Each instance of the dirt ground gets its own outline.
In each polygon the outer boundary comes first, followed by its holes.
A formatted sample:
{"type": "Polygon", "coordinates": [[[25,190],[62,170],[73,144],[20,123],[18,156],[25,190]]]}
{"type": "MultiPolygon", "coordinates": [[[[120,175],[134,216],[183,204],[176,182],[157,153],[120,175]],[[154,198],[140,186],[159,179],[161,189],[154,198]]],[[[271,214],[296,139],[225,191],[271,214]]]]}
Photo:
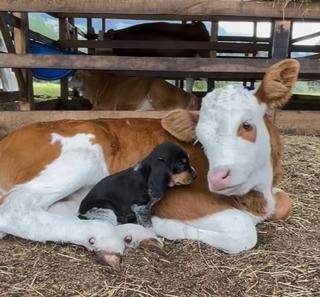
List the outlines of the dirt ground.
{"type": "Polygon", "coordinates": [[[166,256],[161,256],[154,252],[143,250],[129,250],[123,258],[122,269],[119,273],[112,272],[110,268],[98,264],[94,256],[83,248],[71,245],[43,244],[31,242],[9,236],[0,241],[0,296],[138,296],[165,296],[170,297],[179,296],[267,296],[280,296],[297,297],[320,296],[320,137],[286,136],[285,165],[285,178],[281,187],[290,193],[293,200],[293,215],[287,222],[277,223],[264,223],[258,227],[258,245],[253,249],[235,256],[227,255],[201,243],[189,241],[165,241],[166,256]]]}

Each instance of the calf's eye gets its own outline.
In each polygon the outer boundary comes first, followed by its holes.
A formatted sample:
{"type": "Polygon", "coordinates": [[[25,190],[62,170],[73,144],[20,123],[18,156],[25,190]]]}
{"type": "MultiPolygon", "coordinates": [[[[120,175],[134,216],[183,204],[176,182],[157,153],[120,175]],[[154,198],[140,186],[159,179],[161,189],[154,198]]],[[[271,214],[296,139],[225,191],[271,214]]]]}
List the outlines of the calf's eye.
{"type": "Polygon", "coordinates": [[[247,122],[243,122],[242,124],[242,128],[247,131],[251,131],[253,129],[253,125],[246,121],[247,122]]]}

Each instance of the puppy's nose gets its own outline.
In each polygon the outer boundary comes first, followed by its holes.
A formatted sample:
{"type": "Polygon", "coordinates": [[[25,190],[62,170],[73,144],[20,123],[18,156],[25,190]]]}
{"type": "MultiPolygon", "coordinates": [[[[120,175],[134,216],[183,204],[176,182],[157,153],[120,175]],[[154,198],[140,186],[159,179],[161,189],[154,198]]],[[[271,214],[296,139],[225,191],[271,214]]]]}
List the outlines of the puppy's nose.
{"type": "Polygon", "coordinates": [[[197,172],[194,168],[194,167],[191,166],[191,170],[192,178],[194,179],[198,176],[197,172]]]}

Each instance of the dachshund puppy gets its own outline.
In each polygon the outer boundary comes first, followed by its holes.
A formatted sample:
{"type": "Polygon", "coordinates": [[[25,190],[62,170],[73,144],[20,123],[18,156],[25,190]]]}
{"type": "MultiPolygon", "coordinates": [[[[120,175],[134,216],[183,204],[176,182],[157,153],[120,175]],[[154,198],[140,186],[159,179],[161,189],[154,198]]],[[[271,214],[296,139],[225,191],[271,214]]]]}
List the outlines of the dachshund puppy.
{"type": "Polygon", "coordinates": [[[191,184],[197,174],[193,167],[189,163],[188,155],[180,146],[172,142],[164,142],[156,147],[146,158],[139,162],[134,166],[113,175],[108,176],[104,178],[94,186],[81,203],[79,210],[79,218],[84,219],[102,219],[111,221],[114,224],[120,223],[122,224],[135,221],[139,224],[147,227],[151,226],[151,209],[152,205],[164,197],[168,187],[172,187],[176,185],[186,185],[191,184]]]}

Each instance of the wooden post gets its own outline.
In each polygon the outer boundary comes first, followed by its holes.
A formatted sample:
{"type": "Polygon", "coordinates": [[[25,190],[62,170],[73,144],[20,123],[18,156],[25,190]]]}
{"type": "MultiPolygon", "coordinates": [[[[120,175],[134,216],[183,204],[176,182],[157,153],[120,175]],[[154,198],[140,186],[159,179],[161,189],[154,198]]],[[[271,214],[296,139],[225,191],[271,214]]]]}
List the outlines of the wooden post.
{"type": "MultiPolygon", "coordinates": [[[[254,40],[253,44],[256,45],[257,41],[257,21],[254,21],[253,34],[254,40]]],[[[254,89],[254,86],[255,82],[256,81],[252,80],[250,82],[250,88],[253,89],[254,89]]],[[[253,53],[253,57],[256,57],[257,53],[257,51],[254,51],[253,53]]]]}
{"type": "Polygon", "coordinates": [[[289,54],[290,37],[291,29],[291,21],[285,20],[280,20],[282,21],[276,20],[278,21],[275,21],[273,37],[272,54],[272,58],[287,58],[289,54]]]}
{"type": "MultiPolygon", "coordinates": [[[[14,45],[12,41],[12,37],[10,33],[7,25],[3,16],[3,14],[0,14],[0,29],[2,33],[3,39],[4,42],[8,53],[16,53],[15,45],[14,45]]],[[[25,80],[22,72],[21,69],[18,69],[14,68],[11,70],[13,70],[16,76],[21,96],[21,98],[25,100],[27,99],[26,90],[25,80]]]]}
{"type": "MultiPolygon", "coordinates": [[[[20,21],[21,25],[20,29],[14,29],[14,38],[16,53],[18,54],[22,54],[29,53],[30,51],[29,32],[29,28],[28,13],[15,13],[15,16],[20,18],[20,21]]],[[[27,102],[29,102],[31,111],[33,108],[34,110],[34,96],[33,85],[32,70],[27,68],[24,72],[25,81],[26,97],[27,102]]]]}
{"type": "MultiPolygon", "coordinates": [[[[279,21],[275,21],[274,28],[273,38],[272,53],[272,58],[281,58],[283,59],[288,57],[289,55],[290,38],[291,34],[291,21],[283,20],[277,20],[279,21]]],[[[275,109],[273,110],[272,119],[273,123],[277,122],[276,121],[277,114],[277,110],[275,109]]]]}
{"type": "MultiPolygon", "coordinates": [[[[34,95],[33,82],[32,69],[27,69],[26,72],[27,95],[28,101],[30,105],[30,109],[33,110],[35,105],[34,102],[34,95]]],[[[26,53],[30,53],[30,47],[29,28],[29,24],[28,13],[26,13],[23,15],[24,23],[25,21],[25,26],[22,28],[25,40],[26,53]]]]}
{"type": "Polygon", "coordinates": [[[106,30],[106,22],[105,18],[103,18],[101,19],[102,23],[102,32],[104,33],[106,30]]]}
{"type": "MultiPolygon", "coordinates": [[[[94,34],[94,32],[92,32],[92,20],[91,18],[87,18],[87,34],[94,34]]],[[[93,54],[95,53],[95,49],[93,48],[88,48],[88,54],[93,54]]]]}
{"type": "MultiPolygon", "coordinates": [[[[218,21],[212,21],[211,24],[211,28],[210,41],[217,42],[218,40],[218,21]]],[[[215,83],[214,79],[210,78],[207,81],[207,90],[208,92],[212,91],[215,87],[215,83]]],[[[211,52],[210,50],[210,57],[212,58],[216,58],[217,54],[217,51],[212,50],[211,52]]]]}
{"type": "MultiPolygon", "coordinates": [[[[59,18],[59,40],[63,41],[66,40],[69,35],[67,31],[67,23],[66,18],[59,18]]],[[[68,97],[68,79],[67,77],[65,78],[60,79],[60,98],[63,99],[67,99],[68,97]]]]}

